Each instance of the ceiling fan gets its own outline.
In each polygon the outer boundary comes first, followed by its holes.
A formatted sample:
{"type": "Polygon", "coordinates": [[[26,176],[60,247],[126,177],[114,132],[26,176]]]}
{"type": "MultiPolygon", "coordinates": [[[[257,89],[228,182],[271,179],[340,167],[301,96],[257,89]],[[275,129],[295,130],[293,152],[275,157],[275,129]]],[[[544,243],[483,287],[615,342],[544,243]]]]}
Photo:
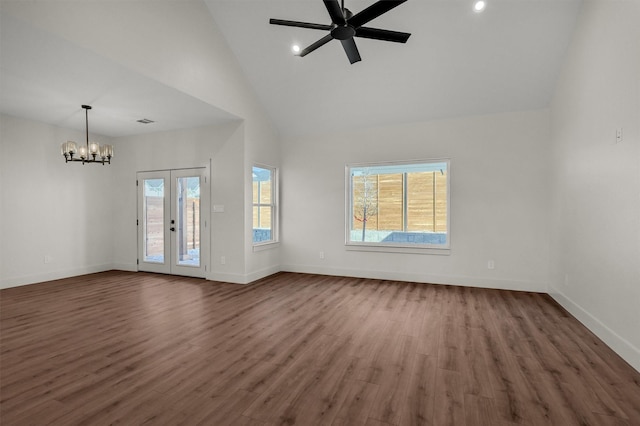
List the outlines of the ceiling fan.
{"type": "Polygon", "coordinates": [[[380,0],[355,15],[344,7],[344,0],[339,5],[338,0],[323,0],[332,21],[331,25],[319,24],[277,19],[270,19],[270,24],[305,28],[330,31],[329,34],[307,47],[301,50],[298,55],[303,57],[334,39],[340,40],[347,56],[351,64],[362,60],[353,37],[358,37],[402,43],[406,43],[411,34],[409,33],[373,28],[362,26],[408,0],[380,0]]]}

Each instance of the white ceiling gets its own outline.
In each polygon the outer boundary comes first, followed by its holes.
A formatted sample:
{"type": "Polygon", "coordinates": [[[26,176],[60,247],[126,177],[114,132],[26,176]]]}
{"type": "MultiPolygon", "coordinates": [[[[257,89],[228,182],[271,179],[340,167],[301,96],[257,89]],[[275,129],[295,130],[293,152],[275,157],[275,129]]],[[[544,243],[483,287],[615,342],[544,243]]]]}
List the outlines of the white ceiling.
{"type": "MultiPolygon", "coordinates": [[[[413,33],[406,45],[357,38],[362,62],[350,65],[339,42],[333,41],[303,58],[293,56],[289,47],[295,42],[305,47],[325,35],[323,31],[268,25],[269,17],[329,24],[330,20],[321,0],[204,0],[212,14],[212,24],[219,27],[263,105],[282,135],[288,137],[319,132],[333,132],[365,127],[458,116],[542,108],[548,106],[580,6],[580,0],[489,0],[486,11],[478,15],[472,11],[472,0],[410,0],[368,24],[369,26],[413,33]]],[[[83,104],[95,104],[89,116],[90,131],[109,136],[119,136],[215,124],[236,118],[214,106],[141,75],[95,53],[3,14],[0,29],[0,112],[69,128],[84,129],[83,104]],[[143,125],[135,121],[142,118],[154,120],[155,124],[143,125]]],[[[346,0],[346,7],[357,13],[375,0],[346,0]]]]}
{"type": "Polygon", "coordinates": [[[85,112],[80,105],[87,104],[93,107],[88,116],[90,133],[114,137],[219,124],[237,118],[213,106],[177,90],[145,77],[91,51],[14,18],[2,13],[0,24],[0,112],[13,116],[27,118],[66,128],[85,130],[85,112]],[[153,124],[141,124],[136,121],[145,118],[153,120],[153,124]]]}
{"type": "MultiPolygon", "coordinates": [[[[213,16],[263,103],[282,133],[294,135],[458,116],[543,108],[549,104],[562,61],[572,33],[580,2],[572,0],[487,0],[487,10],[479,14],[472,11],[473,0],[410,0],[371,22],[367,26],[413,33],[406,44],[356,38],[362,61],[351,66],[340,44],[335,40],[302,58],[293,55],[290,49],[293,42],[305,47],[326,35],[324,31],[269,25],[269,17],[325,24],[331,24],[322,0],[205,0],[213,16]]],[[[345,6],[355,13],[374,3],[374,0],[345,0],[345,6]]]]}

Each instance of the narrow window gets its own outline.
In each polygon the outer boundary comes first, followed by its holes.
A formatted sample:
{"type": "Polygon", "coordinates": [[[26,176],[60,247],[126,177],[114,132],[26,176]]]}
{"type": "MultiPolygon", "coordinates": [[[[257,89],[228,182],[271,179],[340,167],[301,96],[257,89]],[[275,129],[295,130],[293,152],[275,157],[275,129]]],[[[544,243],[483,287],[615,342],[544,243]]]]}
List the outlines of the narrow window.
{"type": "Polygon", "coordinates": [[[423,161],[351,165],[346,167],[347,179],[347,221],[346,244],[353,246],[403,247],[413,248],[449,249],[450,241],[449,219],[450,215],[449,200],[449,160],[425,160],[423,161]]]}
{"type": "Polygon", "coordinates": [[[256,245],[278,242],[276,224],[277,226],[277,196],[276,169],[264,166],[253,166],[252,170],[253,182],[253,244],[256,245]]]}

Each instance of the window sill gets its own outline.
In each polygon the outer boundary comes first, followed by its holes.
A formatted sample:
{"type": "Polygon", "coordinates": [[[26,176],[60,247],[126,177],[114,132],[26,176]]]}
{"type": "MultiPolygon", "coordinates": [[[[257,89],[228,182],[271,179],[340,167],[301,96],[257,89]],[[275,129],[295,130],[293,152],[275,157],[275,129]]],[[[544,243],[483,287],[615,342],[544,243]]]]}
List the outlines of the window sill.
{"type": "Polygon", "coordinates": [[[376,245],[356,244],[345,244],[345,249],[348,251],[383,252],[386,253],[404,253],[409,254],[432,255],[450,255],[450,248],[415,247],[395,246],[376,245]]]}
{"type": "Polygon", "coordinates": [[[279,241],[272,241],[274,242],[269,242],[257,244],[253,245],[253,252],[258,252],[277,248],[281,245],[279,241]]]}

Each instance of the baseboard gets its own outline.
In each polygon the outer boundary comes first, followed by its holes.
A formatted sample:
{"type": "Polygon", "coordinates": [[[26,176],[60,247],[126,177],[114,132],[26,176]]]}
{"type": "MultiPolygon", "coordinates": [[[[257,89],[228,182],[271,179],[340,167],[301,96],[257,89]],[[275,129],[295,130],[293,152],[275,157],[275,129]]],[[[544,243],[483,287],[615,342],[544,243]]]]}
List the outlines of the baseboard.
{"type": "Polygon", "coordinates": [[[262,269],[246,275],[247,283],[251,283],[258,280],[280,272],[282,270],[280,265],[275,265],[270,267],[262,269]]]}
{"type": "Polygon", "coordinates": [[[211,281],[215,281],[236,284],[248,284],[247,277],[245,274],[225,273],[215,272],[211,272],[207,274],[206,279],[211,281]]]}
{"type": "Polygon", "coordinates": [[[8,288],[44,282],[82,275],[112,270],[114,265],[110,264],[105,264],[103,265],[97,265],[53,271],[45,273],[8,278],[0,281],[0,289],[8,288]]]}
{"type": "Polygon", "coordinates": [[[137,272],[138,270],[138,266],[137,264],[129,263],[117,263],[113,264],[113,270],[118,270],[132,272],[137,272]]]}
{"type": "Polygon", "coordinates": [[[573,301],[556,288],[550,287],[549,292],[550,296],[573,316],[592,332],[635,369],[640,372],[640,350],[612,330],[582,307],[573,301]]]}
{"type": "Polygon", "coordinates": [[[279,270],[289,272],[319,274],[323,275],[352,277],[426,283],[497,289],[546,293],[547,283],[542,283],[516,280],[485,278],[455,275],[419,274],[394,271],[365,270],[357,269],[320,267],[312,265],[282,265],[279,270]]]}

